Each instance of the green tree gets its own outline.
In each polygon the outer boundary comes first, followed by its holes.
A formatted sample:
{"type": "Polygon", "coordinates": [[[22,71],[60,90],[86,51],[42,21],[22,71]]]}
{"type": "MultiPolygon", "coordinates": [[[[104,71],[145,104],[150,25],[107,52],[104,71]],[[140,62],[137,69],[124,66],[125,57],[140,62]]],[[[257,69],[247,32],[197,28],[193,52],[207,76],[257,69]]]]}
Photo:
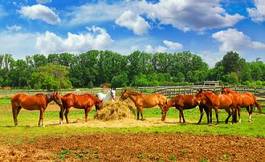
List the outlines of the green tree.
{"type": "Polygon", "coordinates": [[[13,62],[12,67],[11,71],[10,69],[10,74],[9,74],[11,82],[11,86],[14,87],[26,87],[28,86],[29,80],[31,76],[32,72],[28,65],[27,65],[26,61],[20,59],[13,62]]]}
{"type": "Polygon", "coordinates": [[[53,64],[49,64],[42,66],[38,67],[36,71],[32,73],[31,86],[32,88],[39,89],[39,88],[44,89],[50,90],[54,89],[55,90],[65,88],[71,88],[71,86],[72,86],[68,76],[69,74],[69,70],[65,66],[53,64]]]}
{"type": "Polygon", "coordinates": [[[116,87],[114,88],[120,87],[124,87],[128,86],[129,82],[127,74],[124,72],[118,75],[113,77],[111,81],[111,82],[112,87],[116,87]]]}

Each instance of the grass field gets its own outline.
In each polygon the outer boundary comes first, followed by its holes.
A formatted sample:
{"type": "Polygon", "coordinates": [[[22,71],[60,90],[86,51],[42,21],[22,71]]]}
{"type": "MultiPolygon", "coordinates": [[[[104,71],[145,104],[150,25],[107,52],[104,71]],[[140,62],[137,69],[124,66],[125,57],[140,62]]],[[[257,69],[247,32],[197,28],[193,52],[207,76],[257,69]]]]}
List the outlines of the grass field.
{"type": "Polygon", "coordinates": [[[196,124],[199,118],[199,111],[197,108],[184,111],[185,118],[187,123],[183,124],[178,123],[178,113],[175,109],[171,108],[167,116],[166,122],[160,121],[161,113],[159,108],[145,109],[144,113],[145,121],[136,121],[135,119],[116,121],[98,121],[93,119],[95,111],[89,112],[89,120],[86,124],[83,119],[84,117],[84,111],[72,108],[69,114],[70,124],[59,125],[59,107],[53,104],[49,105],[45,113],[44,123],[46,127],[37,127],[39,111],[28,111],[22,109],[18,117],[19,126],[14,127],[9,98],[2,98],[0,101],[0,161],[4,160],[13,161],[34,161],[38,160],[57,161],[140,161],[232,161],[261,161],[265,160],[265,156],[263,156],[265,139],[265,113],[253,113],[253,122],[248,122],[248,113],[244,110],[241,112],[242,123],[232,124],[225,124],[224,121],[227,115],[224,111],[220,111],[220,124],[207,125],[205,115],[201,125],[196,124]],[[253,157],[252,154],[259,154],[253,157]]]}
{"type": "MultiPolygon", "coordinates": [[[[37,111],[32,111],[22,110],[18,117],[19,125],[16,127],[13,126],[13,121],[9,99],[5,98],[0,100],[0,136],[5,139],[5,137],[16,137],[17,141],[16,142],[27,139],[33,139],[42,136],[66,136],[90,133],[140,133],[138,132],[147,133],[180,133],[203,134],[226,135],[234,135],[258,137],[265,137],[265,114],[253,113],[253,122],[248,122],[248,114],[244,109],[242,112],[242,123],[234,124],[225,124],[224,121],[227,114],[223,111],[220,112],[220,117],[221,123],[217,125],[215,123],[212,125],[207,125],[205,115],[201,125],[197,125],[196,123],[199,118],[199,110],[196,108],[192,110],[185,110],[184,113],[187,123],[183,124],[178,123],[178,112],[172,107],[168,113],[167,121],[172,121],[165,125],[159,124],[153,126],[145,127],[140,126],[146,121],[134,121],[138,124],[134,126],[126,127],[126,125],[122,127],[97,127],[93,126],[93,118],[95,111],[89,112],[89,121],[83,124],[84,111],[72,108],[69,114],[69,119],[73,122],[79,121],[79,123],[83,123],[81,126],[75,126],[75,124],[71,124],[69,125],[65,124],[62,126],[58,124],[59,118],[58,109],[60,108],[55,105],[48,107],[45,113],[44,123],[47,127],[41,128],[37,127],[39,112],[37,111]]],[[[147,121],[151,118],[157,118],[157,122],[160,122],[161,112],[159,108],[154,108],[150,109],[145,109],[144,116],[147,121]]]]}

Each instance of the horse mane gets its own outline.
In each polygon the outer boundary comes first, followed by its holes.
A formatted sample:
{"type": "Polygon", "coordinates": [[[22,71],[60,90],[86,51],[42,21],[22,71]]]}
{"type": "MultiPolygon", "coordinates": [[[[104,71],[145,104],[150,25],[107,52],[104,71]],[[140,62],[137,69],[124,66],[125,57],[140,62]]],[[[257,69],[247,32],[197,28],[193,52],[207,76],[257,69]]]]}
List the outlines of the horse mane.
{"type": "Polygon", "coordinates": [[[142,95],[142,93],[130,90],[126,90],[129,94],[134,95],[142,95]]]}
{"type": "Polygon", "coordinates": [[[36,93],[35,96],[41,96],[46,95],[48,94],[40,93],[36,93]]]}

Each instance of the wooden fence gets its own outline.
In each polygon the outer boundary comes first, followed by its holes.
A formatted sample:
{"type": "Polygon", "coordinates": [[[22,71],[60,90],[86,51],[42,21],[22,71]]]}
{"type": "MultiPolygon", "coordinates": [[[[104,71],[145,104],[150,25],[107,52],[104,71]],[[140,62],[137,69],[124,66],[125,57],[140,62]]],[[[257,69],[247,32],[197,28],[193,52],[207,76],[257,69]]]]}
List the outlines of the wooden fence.
{"type": "MultiPolygon", "coordinates": [[[[169,86],[151,87],[139,87],[135,89],[138,90],[138,91],[146,93],[159,93],[164,95],[170,98],[176,95],[177,94],[196,94],[199,89],[210,90],[217,92],[217,93],[221,91],[222,86],[212,86],[196,85],[192,85],[190,86],[169,86]]],[[[259,101],[265,102],[265,87],[263,88],[252,88],[240,86],[236,87],[228,87],[230,88],[241,93],[246,92],[250,92],[256,95],[257,96],[259,101]]]]}

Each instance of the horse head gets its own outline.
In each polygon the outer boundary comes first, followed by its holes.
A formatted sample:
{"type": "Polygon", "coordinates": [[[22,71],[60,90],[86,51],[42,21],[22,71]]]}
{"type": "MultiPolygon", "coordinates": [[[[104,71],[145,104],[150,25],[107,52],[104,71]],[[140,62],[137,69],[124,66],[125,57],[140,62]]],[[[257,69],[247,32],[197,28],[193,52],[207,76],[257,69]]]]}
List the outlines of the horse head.
{"type": "Polygon", "coordinates": [[[103,106],[103,100],[101,100],[97,97],[95,97],[95,105],[96,111],[101,110],[103,106]]]}
{"type": "Polygon", "coordinates": [[[110,93],[112,100],[115,100],[116,94],[115,89],[113,88],[111,88],[110,93]]]}
{"type": "Polygon", "coordinates": [[[52,100],[57,104],[60,106],[62,106],[62,102],[60,94],[58,92],[54,92],[51,94],[49,94],[51,100],[52,100]]]}
{"type": "Polygon", "coordinates": [[[203,89],[199,89],[196,95],[195,96],[196,100],[199,106],[202,102],[203,104],[206,99],[205,92],[203,89]]]}
{"type": "Polygon", "coordinates": [[[167,101],[166,102],[162,107],[161,113],[162,113],[161,121],[165,121],[166,116],[169,109],[171,107],[175,104],[174,103],[173,99],[167,101]]]}
{"type": "Polygon", "coordinates": [[[234,91],[228,88],[224,87],[222,87],[221,92],[223,94],[227,94],[235,92],[234,91]]]}
{"type": "Polygon", "coordinates": [[[129,96],[128,90],[126,88],[121,94],[120,100],[126,100],[129,96]]]}

